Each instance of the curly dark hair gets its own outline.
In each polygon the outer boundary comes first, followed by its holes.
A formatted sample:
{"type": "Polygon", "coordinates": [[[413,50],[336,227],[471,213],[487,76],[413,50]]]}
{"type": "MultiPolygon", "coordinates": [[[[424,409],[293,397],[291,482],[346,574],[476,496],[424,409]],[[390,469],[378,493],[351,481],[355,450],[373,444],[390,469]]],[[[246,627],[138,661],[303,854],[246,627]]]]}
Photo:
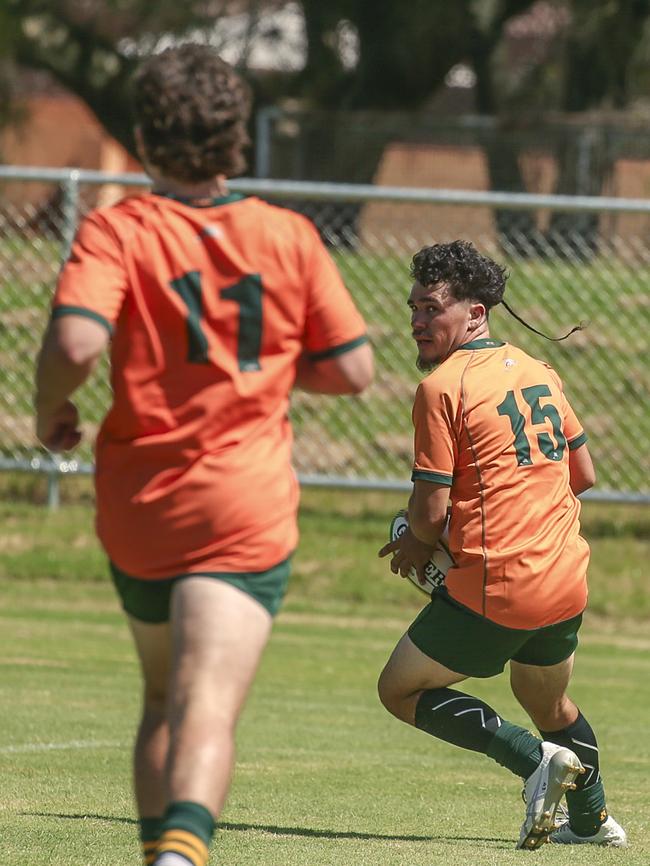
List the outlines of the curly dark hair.
{"type": "Polygon", "coordinates": [[[508,276],[507,270],[489,258],[480,254],[470,242],[457,240],[449,243],[438,244],[422,248],[413,258],[410,269],[411,277],[422,285],[427,286],[445,283],[449,285],[455,298],[459,300],[470,299],[483,303],[488,311],[502,301],[508,276]]]}
{"type": "Polygon", "coordinates": [[[135,121],[141,131],[148,161],[165,176],[187,183],[198,183],[222,173],[228,177],[242,173],[247,166],[242,151],[250,142],[245,128],[251,108],[251,92],[245,81],[207,45],[185,44],[152,56],[137,69],[132,82],[132,95],[135,121]]]}

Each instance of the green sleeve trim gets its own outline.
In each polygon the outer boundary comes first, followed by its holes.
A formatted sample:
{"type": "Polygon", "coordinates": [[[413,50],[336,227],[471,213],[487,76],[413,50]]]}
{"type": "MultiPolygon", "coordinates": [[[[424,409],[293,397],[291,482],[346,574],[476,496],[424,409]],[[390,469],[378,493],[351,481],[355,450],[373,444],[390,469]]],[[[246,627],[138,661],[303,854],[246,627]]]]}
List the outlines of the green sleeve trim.
{"type": "Polygon", "coordinates": [[[339,356],[368,342],[368,337],[364,334],[363,336],[323,351],[309,354],[310,361],[317,362],[339,356]]]}
{"type": "Polygon", "coordinates": [[[587,442],[587,434],[583,432],[577,436],[573,439],[568,442],[569,450],[575,450],[583,445],[587,442]]]}
{"type": "Polygon", "coordinates": [[[412,481],[420,480],[443,485],[451,487],[453,482],[453,476],[451,475],[424,470],[413,470],[411,480],[412,481]]]}
{"type": "Polygon", "coordinates": [[[474,350],[486,348],[493,348],[505,346],[505,342],[498,340],[487,338],[480,339],[477,339],[459,346],[458,348],[464,350],[474,350]]]}
{"type": "Polygon", "coordinates": [[[62,305],[56,307],[52,310],[51,317],[54,320],[67,315],[77,315],[91,319],[102,325],[108,331],[109,335],[113,335],[113,326],[104,316],[89,309],[83,307],[62,305]]]}
{"type": "Polygon", "coordinates": [[[152,194],[171,199],[191,207],[202,208],[210,208],[229,204],[243,200],[249,196],[235,192],[219,197],[186,197],[165,192],[158,192],[152,191],[152,194]]]}

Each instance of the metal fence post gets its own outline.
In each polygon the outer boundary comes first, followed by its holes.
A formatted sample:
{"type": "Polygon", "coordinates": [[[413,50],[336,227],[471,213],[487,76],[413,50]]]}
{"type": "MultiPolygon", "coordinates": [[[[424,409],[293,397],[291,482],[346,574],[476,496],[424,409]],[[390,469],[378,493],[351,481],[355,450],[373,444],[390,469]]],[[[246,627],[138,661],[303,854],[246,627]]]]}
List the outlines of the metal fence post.
{"type": "Polygon", "coordinates": [[[50,510],[57,510],[60,505],[60,478],[57,466],[53,461],[47,475],[47,505],[50,510]]]}
{"type": "Polygon", "coordinates": [[[68,174],[62,181],[62,213],[63,223],[62,227],[63,253],[62,261],[65,261],[69,255],[76,230],[79,212],[79,170],[73,169],[68,174]]]}
{"type": "Polygon", "coordinates": [[[280,115],[279,109],[272,107],[265,107],[258,111],[255,118],[255,176],[258,178],[266,178],[270,177],[271,171],[271,154],[272,126],[274,122],[280,115]]]}

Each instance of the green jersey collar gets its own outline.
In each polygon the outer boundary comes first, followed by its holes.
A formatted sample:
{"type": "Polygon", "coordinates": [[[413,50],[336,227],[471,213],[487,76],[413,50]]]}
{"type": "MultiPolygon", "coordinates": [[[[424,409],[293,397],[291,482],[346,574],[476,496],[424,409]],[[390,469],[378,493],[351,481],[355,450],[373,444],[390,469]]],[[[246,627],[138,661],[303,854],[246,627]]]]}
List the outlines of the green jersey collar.
{"type": "Polygon", "coordinates": [[[481,339],[477,339],[459,346],[458,348],[464,350],[475,350],[489,348],[495,348],[504,346],[506,342],[490,338],[483,338],[481,339]]]}
{"type": "Polygon", "coordinates": [[[174,200],[191,207],[204,208],[209,208],[234,203],[248,197],[240,193],[231,193],[225,196],[219,197],[199,199],[194,199],[163,192],[154,192],[153,194],[174,200]]]}

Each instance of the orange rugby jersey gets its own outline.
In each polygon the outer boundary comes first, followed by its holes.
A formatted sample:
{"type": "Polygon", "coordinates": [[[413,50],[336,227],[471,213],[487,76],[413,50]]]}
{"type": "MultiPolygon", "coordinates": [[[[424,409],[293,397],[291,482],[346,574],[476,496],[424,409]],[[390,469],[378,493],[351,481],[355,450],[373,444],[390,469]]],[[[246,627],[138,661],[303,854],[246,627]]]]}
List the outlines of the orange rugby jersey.
{"type": "Polygon", "coordinates": [[[97,531],[109,557],[122,570],[136,577],[156,579],[196,571],[262,571],[285,559],[296,546],[297,483],[290,465],[292,438],[287,412],[298,359],[303,352],[322,359],[364,343],[365,325],[313,225],[302,216],[251,197],[231,195],[200,208],[154,193],[129,197],[114,206],[94,211],[83,221],[56,287],[52,316],[86,315],[102,323],[112,334],[111,354],[113,403],[100,429],[96,448],[97,531]]]}
{"type": "Polygon", "coordinates": [[[585,443],[586,437],[565,396],[558,376],[552,368],[511,345],[493,339],[481,339],[462,345],[419,385],[414,405],[415,457],[412,478],[449,485],[451,502],[450,545],[456,564],[447,574],[446,584],[450,597],[478,614],[509,628],[530,629],[560,622],[581,613],[587,603],[586,574],[589,556],[588,545],[579,534],[580,504],[569,487],[568,451],[585,443]]]}

